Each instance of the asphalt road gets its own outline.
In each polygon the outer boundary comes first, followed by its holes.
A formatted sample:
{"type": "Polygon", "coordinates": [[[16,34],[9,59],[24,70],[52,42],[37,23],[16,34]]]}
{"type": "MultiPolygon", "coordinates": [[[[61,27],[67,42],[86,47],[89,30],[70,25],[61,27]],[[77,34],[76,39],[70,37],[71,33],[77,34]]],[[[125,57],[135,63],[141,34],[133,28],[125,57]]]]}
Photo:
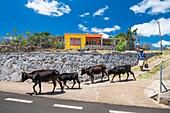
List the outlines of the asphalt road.
{"type": "Polygon", "coordinates": [[[113,105],[107,104],[86,102],[74,101],[63,100],[47,98],[39,97],[35,95],[35,96],[24,95],[11,93],[1,92],[0,93],[0,113],[170,113],[170,109],[166,109],[150,108],[139,107],[131,106],[113,105]]]}

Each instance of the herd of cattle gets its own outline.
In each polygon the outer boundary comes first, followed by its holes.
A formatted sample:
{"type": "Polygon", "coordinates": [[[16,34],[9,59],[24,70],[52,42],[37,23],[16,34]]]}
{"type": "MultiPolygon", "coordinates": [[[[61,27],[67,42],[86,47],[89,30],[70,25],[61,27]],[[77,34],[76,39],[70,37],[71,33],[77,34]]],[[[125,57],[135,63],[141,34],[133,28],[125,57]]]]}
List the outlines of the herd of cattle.
{"type": "MultiPolygon", "coordinates": [[[[37,91],[35,89],[36,85],[39,84],[39,95],[41,92],[41,82],[45,82],[52,81],[54,86],[52,92],[53,94],[56,86],[56,80],[60,85],[61,91],[63,91],[65,85],[68,89],[69,88],[66,84],[66,83],[69,79],[70,81],[73,80],[73,84],[71,88],[73,88],[76,82],[78,83],[80,89],[80,85],[79,76],[77,72],[69,73],[64,73],[60,74],[57,70],[53,69],[49,69],[47,70],[36,70],[30,73],[23,72],[22,75],[21,81],[23,82],[28,79],[32,79],[32,80],[35,84],[33,86],[34,93],[37,94],[37,91]],[[64,87],[62,84],[63,81],[64,87]]],[[[136,79],[133,72],[131,70],[131,65],[118,66],[113,68],[113,69],[108,70],[108,72],[106,72],[106,66],[102,64],[100,65],[93,66],[86,68],[82,68],[81,73],[81,77],[84,73],[85,74],[89,75],[91,79],[91,83],[94,83],[94,75],[97,74],[102,74],[101,81],[102,81],[104,76],[107,76],[109,81],[109,75],[113,74],[113,77],[111,81],[112,83],[114,78],[117,75],[119,75],[119,81],[121,81],[121,74],[123,74],[127,73],[127,77],[126,80],[128,80],[129,75],[129,71],[133,76],[134,80],[136,80],[136,79]]]]}

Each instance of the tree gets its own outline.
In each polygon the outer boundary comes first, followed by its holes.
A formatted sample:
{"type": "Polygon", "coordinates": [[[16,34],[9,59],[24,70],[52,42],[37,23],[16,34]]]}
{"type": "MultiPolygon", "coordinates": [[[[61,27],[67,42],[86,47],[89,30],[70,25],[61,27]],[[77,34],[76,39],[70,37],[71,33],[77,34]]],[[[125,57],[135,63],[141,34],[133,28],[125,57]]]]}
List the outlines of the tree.
{"type": "MultiPolygon", "coordinates": [[[[63,43],[58,40],[59,38],[59,36],[51,36],[50,39],[51,39],[51,43],[50,43],[52,48],[57,49],[64,49],[64,43],[63,43]]],[[[61,38],[61,37],[60,36],[60,38],[61,38]]]]}
{"type": "Polygon", "coordinates": [[[126,43],[126,41],[122,41],[122,38],[118,43],[116,47],[116,51],[125,51],[126,43]]]}
{"type": "Polygon", "coordinates": [[[130,29],[129,27],[126,33],[126,38],[127,42],[126,49],[129,50],[135,50],[135,46],[134,41],[137,39],[133,36],[137,34],[137,27],[135,30],[131,30],[131,26],[130,29]]]}
{"type": "Polygon", "coordinates": [[[123,32],[119,33],[116,37],[116,38],[120,38],[124,40],[126,40],[126,36],[127,38],[126,34],[125,34],[123,32]]]}
{"type": "Polygon", "coordinates": [[[151,44],[143,44],[142,47],[143,48],[146,50],[151,50],[151,44]]]}
{"type": "Polygon", "coordinates": [[[27,31],[26,30],[26,35],[29,36],[30,36],[31,32],[27,31]]]}
{"type": "Polygon", "coordinates": [[[51,47],[51,42],[50,33],[48,32],[44,32],[40,33],[42,40],[42,46],[43,48],[47,48],[51,47]]]}
{"type": "Polygon", "coordinates": [[[10,49],[9,51],[16,51],[17,49],[15,48],[17,48],[16,44],[17,30],[15,27],[12,31],[14,32],[12,34],[8,33],[7,32],[6,36],[12,39],[10,39],[10,47],[9,45],[10,49]],[[12,37],[13,38],[11,38],[11,37],[12,37]]]}
{"type": "Polygon", "coordinates": [[[126,43],[126,34],[125,34],[123,32],[119,33],[115,38],[116,38],[116,51],[125,51],[126,43]]]}
{"type": "Polygon", "coordinates": [[[42,32],[38,33],[35,33],[32,35],[28,37],[29,46],[30,44],[32,48],[40,47],[40,49],[44,48],[49,47],[50,43],[50,36],[49,38],[50,34],[49,32],[42,32]]]}

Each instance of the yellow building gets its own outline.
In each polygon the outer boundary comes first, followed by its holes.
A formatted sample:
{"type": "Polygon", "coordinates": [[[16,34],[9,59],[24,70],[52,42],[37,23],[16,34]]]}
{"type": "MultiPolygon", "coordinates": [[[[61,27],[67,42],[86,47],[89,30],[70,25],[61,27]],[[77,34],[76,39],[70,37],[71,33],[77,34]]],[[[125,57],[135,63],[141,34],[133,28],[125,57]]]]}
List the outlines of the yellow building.
{"type": "Polygon", "coordinates": [[[84,49],[85,48],[86,40],[86,34],[64,34],[65,48],[66,49],[80,49],[80,48],[84,49]]]}
{"type": "Polygon", "coordinates": [[[81,49],[79,48],[85,49],[86,47],[86,45],[103,45],[101,44],[102,34],[71,34],[67,33],[65,34],[64,35],[65,49],[81,49]]]}

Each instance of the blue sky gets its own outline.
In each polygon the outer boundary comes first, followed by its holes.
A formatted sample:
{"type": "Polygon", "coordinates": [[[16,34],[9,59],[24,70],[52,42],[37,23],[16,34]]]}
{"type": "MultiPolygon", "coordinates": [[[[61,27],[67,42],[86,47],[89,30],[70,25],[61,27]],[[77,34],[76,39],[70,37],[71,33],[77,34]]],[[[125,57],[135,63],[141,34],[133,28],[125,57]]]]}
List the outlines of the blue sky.
{"type": "Polygon", "coordinates": [[[49,32],[53,35],[64,35],[64,33],[102,33],[105,38],[111,35],[115,36],[121,32],[127,33],[126,32],[129,27],[133,29],[138,28],[138,32],[141,36],[141,43],[153,44],[153,46],[159,47],[159,43],[160,39],[157,21],[159,21],[161,26],[161,30],[163,42],[163,44],[167,44],[170,45],[170,0],[1,0],[0,14],[0,36],[6,36],[7,33],[12,33],[12,29],[16,28],[19,33],[25,33],[27,30],[33,33],[38,32],[49,32]]]}

